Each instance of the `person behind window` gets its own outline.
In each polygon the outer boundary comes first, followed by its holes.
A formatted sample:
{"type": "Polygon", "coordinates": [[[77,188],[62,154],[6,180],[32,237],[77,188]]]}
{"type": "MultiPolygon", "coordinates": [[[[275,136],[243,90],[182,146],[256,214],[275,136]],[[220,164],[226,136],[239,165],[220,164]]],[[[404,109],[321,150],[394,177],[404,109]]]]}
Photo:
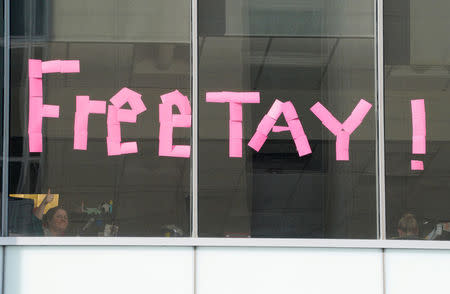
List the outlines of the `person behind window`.
{"type": "Polygon", "coordinates": [[[33,210],[32,217],[31,226],[31,230],[30,234],[33,235],[37,236],[41,236],[45,234],[44,231],[43,224],[42,222],[45,209],[48,204],[53,201],[54,197],[51,193],[49,188],[46,196],[39,206],[33,210]]]}
{"type": "Polygon", "coordinates": [[[48,210],[47,212],[43,217],[43,231],[45,236],[63,236],[68,226],[68,215],[66,210],[61,207],[55,207],[48,210]]]}
{"type": "Polygon", "coordinates": [[[419,237],[419,230],[417,221],[413,214],[409,213],[405,213],[399,221],[398,226],[398,239],[418,239],[419,237]]]}
{"type": "Polygon", "coordinates": [[[34,216],[40,220],[41,221],[42,221],[44,213],[46,206],[54,200],[54,196],[51,193],[50,189],[48,189],[48,192],[46,196],[41,203],[33,212],[34,216]]]}
{"type": "Polygon", "coordinates": [[[49,188],[47,195],[39,206],[35,209],[33,213],[35,217],[33,223],[35,223],[34,228],[34,235],[57,236],[63,236],[68,226],[68,215],[66,210],[61,207],[56,207],[49,209],[44,216],[45,207],[53,201],[54,197],[51,193],[49,188]]]}

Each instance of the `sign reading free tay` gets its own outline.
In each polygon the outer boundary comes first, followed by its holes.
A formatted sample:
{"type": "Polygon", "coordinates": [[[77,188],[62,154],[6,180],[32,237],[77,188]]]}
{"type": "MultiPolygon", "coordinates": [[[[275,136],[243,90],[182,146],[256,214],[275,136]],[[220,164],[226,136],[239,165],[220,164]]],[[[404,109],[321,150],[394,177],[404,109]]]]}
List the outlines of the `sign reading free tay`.
{"type": "MultiPolygon", "coordinates": [[[[123,88],[109,100],[109,105],[104,101],[90,100],[89,96],[77,96],[74,126],[74,150],[87,150],[88,126],[89,114],[107,114],[107,135],[106,139],[108,156],[111,156],[138,152],[137,142],[122,142],[120,122],[136,123],[137,116],[147,110],[142,100],[141,94],[127,88],[123,88]],[[127,102],[132,109],[121,109],[127,102]]],[[[29,121],[28,128],[30,152],[42,152],[42,121],[44,117],[59,118],[59,106],[43,104],[42,75],[49,73],[80,73],[80,60],[57,60],[45,61],[29,59],[29,121]]],[[[176,90],[161,96],[162,102],[159,106],[159,156],[179,157],[190,158],[190,145],[173,145],[173,127],[190,128],[192,119],[190,102],[188,98],[176,90]],[[173,106],[177,107],[180,113],[175,115],[172,110],[173,106]]],[[[289,131],[295,144],[300,157],[311,153],[309,142],[294,106],[290,101],[283,102],[275,100],[268,112],[264,115],[248,145],[258,152],[267,139],[270,132],[276,132],[289,131]],[[277,121],[282,114],[289,126],[275,126],[277,121]]],[[[345,161],[349,160],[349,154],[350,136],[363,121],[373,105],[362,98],[347,119],[342,124],[319,102],[312,106],[311,110],[328,130],[336,136],[336,160],[345,161]]],[[[207,92],[205,101],[213,103],[229,103],[229,157],[242,157],[242,138],[243,104],[260,103],[260,92],[207,92]]],[[[419,107],[419,111],[413,112],[419,119],[419,123],[414,124],[414,139],[422,145],[425,141],[424,128],[421,123],[425,116],[424,109],[419,107]]],[[[424,146],[419,150],[424,153],[424,146]]]]}

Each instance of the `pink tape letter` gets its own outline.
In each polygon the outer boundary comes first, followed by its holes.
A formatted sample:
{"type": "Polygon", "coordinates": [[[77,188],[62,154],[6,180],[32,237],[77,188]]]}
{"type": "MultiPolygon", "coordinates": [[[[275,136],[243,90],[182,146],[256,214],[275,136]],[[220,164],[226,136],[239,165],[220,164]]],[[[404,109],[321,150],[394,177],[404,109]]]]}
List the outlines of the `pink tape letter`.
{"type": "Polygon", "coordinates": [[[411,100],[412,121],[413,131],[413,135],[412,154],[426,154],[426,119],[425,106],[424,99],[418,99],[416,100],[411,100]]]}
{"type": "MultiPolygon", "coordinates": [[[[413,130],[412,133],[412,154],[426,154],[426,119],[425,104],[424,99],[416,99],[411,101],[412,123],[413,130]]],[[[411,160],[411,170],[423,170],[424,168],[423,161],[417,160],[411,160]]]]}
{"type": "Polygon", "coordinates": [[[106,113],[106,101],[94,101],[89,100],[89,96],[76,96],[76,106],[74,126],[74,149],[79,150],[87,150],[88,128],[88,118],[90,113],[102,114],[106,113]]]}
{"type": "Polygon", "coordinates": [[[187,128],[191,127],[191,110],[190,103],[187,97],[183,95],[177,90],[174,91],[161,96],[162,104],[159,105],[159,119],[160,123],[159,142],[159,156],[190,158],[190,145],[173,145],[173,127],[183,127],[187,128]],[[176,106],[179,110],[181,114],[172,114],[172,106],[176,106]]]}
{"type": "Polygon", "coordinates": [[[270,131],[276,132],[281,130],[283,131],[286,129],[290,131],[291,135],[294,140],[299,157],[312,153],[309,143],[294,106],[290,101],[284,102],[284,103],[278,100],[275,100],[270,110],[263,118],[259,124],[255,133],[248,144],[252,148],[258,152],[265,142],[270,131]],[[288,127],[277,127],[275,124],[281,114],[283,114],[288,124],[288,127]]]}
{"type": "Polygon", "coordinates": [[[107,124],[108,135],[107,138],[107,151],[109,156],[133,153],[137,153],[138,151],[137,143],[135,141],[131,142],[122,142],[120,122],[136,122],[137,115],[147,110],[143,102],[140,94],[125,87],[110,99],[110,102],[114,105],[108,105],[107,124]],[[132,110],[121,109],[121,108],[126,102],[128,102],[132,110]]]}
{"type": "Polygon", "coordinates": [[[28,124],[29,144],[29,152],[42,152],[42,123],[43,117],[59,118],[59,105],[53,105],[43,104],[42,73],[64,73],[79,72],[79,60],[57,60],[42,62],[41,60],[29,59],[28,67],[29,69],[29,120],[28,124]],[[67,64],[71,66],[63,71],[60,64],[67,64]]]}
{"type": "Polygon", "coordinates": [[[260,103],[260,96],[259,92],[206,92],[206,102],[225,103],[229,103],[229,157],[242,157],[242,124],[243,118],[242,103],[260,103]]]}
{"type": "Polygon", "coordinates": [[[411,160],[411,170],[424,170],[424,166],[423,161],[419,160],[411,160]]]}
{"type": "Polygon", "coordinates": [[[361,99],[349,117],[345,121],[344,123],[340,123],[319,101],[313,106],[311,107],[311,111],[321,120],[322,124],[332,132],[336,137],[336,160],[341,161],[349,161],[349,144],[350,136],[354,131],[362,122],[364,118],[373,105],[363,99],[361,99]]]}

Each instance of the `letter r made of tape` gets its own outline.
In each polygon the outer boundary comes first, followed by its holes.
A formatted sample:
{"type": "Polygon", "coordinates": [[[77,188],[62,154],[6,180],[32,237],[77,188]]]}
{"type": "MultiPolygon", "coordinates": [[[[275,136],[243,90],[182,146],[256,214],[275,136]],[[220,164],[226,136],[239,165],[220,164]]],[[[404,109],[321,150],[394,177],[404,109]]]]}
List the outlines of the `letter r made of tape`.
{"type": "MultiPolygon", "coordinates": [[[[281,114],[283,114],[288,125],[286,128],[289,130],[296,146],[297,151],[300,157],[312,153],[308,140],[294,106],[290,101],[284,102],[277,100],[275,100],[269,111],[260,122],[255,133],[248,144],[253,149],[258,152],[266,141],[269,133],[273,130],[277,121],[281,114]]],[[[280,127],[276,127],[276,131],[280,131],[280,127]]]]}
{"type": "Polygon", "coordinates": [[[87,150],[88,130],[88,122],[89,114],[106,114],[106,101],[98,101],[90,100],[88,96],[76,96],[76,107],[74,125],[74,150],[87,150]]]}
{"type": "Polygon", "coordinates": [[[48,73],[76,73],[80,72],[79,60],[55,60],[42,62],[42,60],[34,59],[28,59],[29,96],[29,111],[28,124],[29,146],[29,152],[42,152],[42,127],[43,117],[54,118],[59,118],[59,106],[46,104],[43,103],[43,90],[42,75],[48,73]]]}
{"type": "Polygon", "coordinates": [[[140,94],[125,87],[124,87],[109,100],[113,105],[108,105],[107,124],[107,150],[108,156],[120,155],[122,154],[137,153],[138,151],[137,142],[122,142],[121,129],[120,123],[123,122],[136,123],[138,115],[147,110],[143,102],[140,94]],[[122,109],[122,106],[128,102],[131,109],[122,109]]]}
{"type": "Polygon", "coordinates": [[[206,102],[225,103],[229,103],[229,157],[235,157],[242,158],[242,151],[243,129],[242,123],[243,119],[243,103],[260,103],[260,92],[206,92],[206,102]]]}
{"type": "Polygon", "coordinates": [[[163,104],[159,104],[159,120],[160,124],[159,137],[159,156],[189,158],[191,149],[190,145],[173,145],[173,128],[176,127],[191,128],[191,108],[189,99],[177,90],[160,96],[163,104]],[[173,114],[173,106],[177,107],[180,113],[181,114],[173,114]]]}
{"type": "Polygon", "coordinates": [[[315,114],[326,128],[332,133],[336,136],[336,160],[341,161],[349,161],[349,148],[350,136],[362,122],[365,117],[373,105],[363,99],[361,99],[348,118],[342,124],[319,102],[312,106],[310,110],[315,114]]]}

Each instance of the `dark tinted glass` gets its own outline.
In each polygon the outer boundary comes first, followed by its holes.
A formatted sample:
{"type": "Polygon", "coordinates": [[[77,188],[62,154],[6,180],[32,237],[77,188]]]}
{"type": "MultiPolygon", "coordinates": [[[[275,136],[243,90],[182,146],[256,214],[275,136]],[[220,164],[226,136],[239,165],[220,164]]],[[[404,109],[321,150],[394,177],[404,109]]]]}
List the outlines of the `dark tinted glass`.
{"type": "Polygon", "coordinates": [[[450,27],[448,12],[450,8],[450,1],[436,1],[431,5],[423,1],[395,0],[384,0],[385,78],[385,114],[386,152],[386,196],[387,230],[388,238],[429,239],[450,239],[449,227],[450,217],[449,181],[450,143],[449,129],[450,121],[448,114],[450,107],[450,41],[445,37],[450,27]],[[426,134],[420,133],[420,112],[413,116],[411,100],[423,100],[425,107],[425,118],[426,134]],[[411,168],[411,160],[422,161],[423,170],[411,168]],[[425,149],[417,147],[421,145],[420,140],[426,140],[425,149]],[[419,124],[413,129],[413,120],[419,124]]]}
{"type": "MultiPolygon", "coordinates": [[[[331,238],[376,238],[375,112],[373,106],[361,124],[351,135],[349,161],[336,161],[336,138],[309,109],[318,101],[343,123],[362,98],[374,105],[374,68],[373,1],[293,1],[243,1],[199,0],[199,186],[199,236],[331,238]],[[254,134],[258,125],[276,99],[293,102],[312,149],[312,154],[299,157],[290,132],[271,133],[258,153],[247,145],[254,134]],[[229,116],[228,103],[206,103],[206,93],[220,91],[260,92],[260,103],[243,104],[243,138],[242,157],[229,158],[229,116]]],[[[282,115],[276,125],[287,125],[282,115]]]]}
{"type": "MultiPolygon", "coordinates": [[[[190,202],[190,162],[188,158],[158,157],[159,116],[157,107],[161,102],[160,96],[178,89],[184,95],[190,97],[190,2],[175,0],[139,1],[71,1],[65,0],[51,1],[11,0],[11,31],[12,35],[11,64],[11,117],[9,194],[20,194],[9,198],[10,235],[28,235],[53,234],[51,226],[61,225],[58,235],[107,236],[189,236],[190,202]],[[107,156],[107,114],[89,114],[87,150],[74,150],[74,139],[76,96],[85,95],[91,100],[106,101],[106,105],[113,105],[108,100],[125,87],[140,94],[147,110],[139,114],[135,123],[120,123],[122,142],[137,142],[138,152],[113,156],[107,156]],[[80,60],[80,73],[52,73],[43,75],[43,103],[60,106],[59,118],[44,118],[42,129],[42,152],[30,152],[29,122],[29,59],[50,60],[80,60]],[[39,211],[36,194],[46,194],[49,188],[51,194],[58,194],[57,205],[64,208],[53,215],[43,216],[39,211]]],[[[174,132],[174,144],[190,144],[190,128],[177,128],[174,132]]],[[[57,203],[55,195],[53,200],[45,210],[57,203]]],[[[131,108],[127,102],[122,108],[131,108]]]]}

